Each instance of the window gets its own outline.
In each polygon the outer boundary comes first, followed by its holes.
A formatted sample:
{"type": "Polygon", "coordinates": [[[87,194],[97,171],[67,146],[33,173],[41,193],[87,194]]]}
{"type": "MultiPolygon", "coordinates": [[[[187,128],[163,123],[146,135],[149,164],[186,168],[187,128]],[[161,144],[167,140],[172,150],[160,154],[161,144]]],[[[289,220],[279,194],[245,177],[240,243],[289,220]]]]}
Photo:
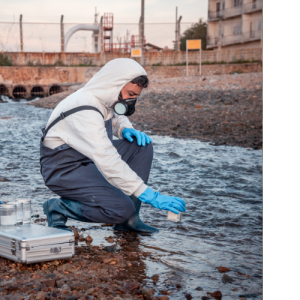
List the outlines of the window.
{"type": "Polygon", "coordinates": [[[240,6],[244,3],[243,2],[242,0],[234,0],[234,7],[240,6]]]}
{"type": "Polygon", "coordinates": [[[242,25],[240,24],[233,26],[233,35],[238,35],[242,33],[242,25]]]}
{"type": "Polygon", "coordinates": [[[258,30],[261,30],[262,28],[262,21],[260,21],[262,20],[258,21],[258,30]]]}
{"type": "Polygon", "coordinates": [[[225,10],[225,1],[223,1],[222,4],[222,10],[225,10]]]}
{"type": "Polygon", "coordinates": [[[219,2],[217,3],[216,4],[216,14],[218,18],[220,15],[220,2],[219,2]]]}

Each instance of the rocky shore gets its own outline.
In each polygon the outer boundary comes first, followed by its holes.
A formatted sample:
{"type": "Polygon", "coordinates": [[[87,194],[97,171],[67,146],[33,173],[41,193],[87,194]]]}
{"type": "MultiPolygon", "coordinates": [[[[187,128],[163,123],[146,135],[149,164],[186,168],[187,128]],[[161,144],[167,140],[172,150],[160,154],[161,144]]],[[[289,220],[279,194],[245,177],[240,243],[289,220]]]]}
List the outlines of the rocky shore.
{"type": "MultiPolygon", "coordinates": [[[[180,282],[172,281],[159,283],[160,279],[159,273],[147,278],[146,269],[146,260],[150,263],[159,261],[159,257],[154,257],[151,252],[144,252],[141,248],[139,235],[131,232],[115,232],[114,236],[105,238],[112,245],[103,247],[91,245],[93,240],[90,236],[84,237],[77,228],[73,228],[76,240],[76,249],[75,256],[68,260],[57,260],[26,265],[0,258],[0,298],[12,300],[17,299],[34,299],[38,300],[57,299],[65,299],[69,300],[80,299],[89,300],[93,299],[126,300],[136,299],[153,300],[165,300],[172,299],[172,295],[181,295],[181,299],[192,299],[191,295],[182,286],[180,282]],[[78,246],[78,241],[85,242],[85,246],[78,246]]],[[[207,292],[208,297],[202,299],[222,299],[222,294],[219,290],[213,293],[207,292]]],[[[111,226],[109,223],[101,226],[111,226]]],[[[198,287],[198,291],[203,289],[198,287]]]]}
{"type": "MultiPolygon", "coordinates": [[[[190,138],[213,143],[215,145],[232,145],[258,149],[262,149],[262,73],[249,73],[245,74],[218,75],[203,77],[179,77],[160,79],[152,79],[149,88],[142,93],[137,104],[135,114],[129,118],[135,124],[135,128],[155,135],[166,135],[178,138],[190,138]]],[[[71,90],[32,102],[29,105],[46,108],[55,108],[58,103],[75,90],[71,90]]]]}

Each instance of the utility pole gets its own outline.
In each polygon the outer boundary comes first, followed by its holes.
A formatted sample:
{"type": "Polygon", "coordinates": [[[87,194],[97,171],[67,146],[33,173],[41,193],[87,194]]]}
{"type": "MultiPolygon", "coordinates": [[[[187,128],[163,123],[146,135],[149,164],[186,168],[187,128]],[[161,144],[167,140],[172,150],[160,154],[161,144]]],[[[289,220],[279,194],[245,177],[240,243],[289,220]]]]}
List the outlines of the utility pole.
{"type": "Polygon", "coordinates": [[[97,7],[95,7],[94,21],[94,25],[95,25],[99,27],[99,29],[98,33],[94,32],[93,31],[92,37],[92,41],[93,49],[94,53],[98,53],[99,51],[99,38],[100,40],[99,35],[100,37],[99,33],[100,29],[99,24],[97,20],[99,13],[97,13],[97,7]]]}
{"type": "Polygon", "coordinates": [[[142,66],[144,63],[143,53],[144,45],[144,14],[144,0],[141,0],[141,15],[139,25],[140,32],[139,33],[140,47],[142,50],[142,54],[141,59],[140,61],[142,66]]]}
{"type": "Polygon", "coordinates": [[[103,45],[104,43],[103,38],[104,40],[103,33],[103,16],[101,16],[99,29],[100,37],[100,51],[101,53],[104,52],[104,45],[103,45]]]}
{"type": "Polygon", "coordinates": [[[177,15],[178,9],[176,6],[175,21],[175,51],[178,51],[178,26],[177,15]]]}
{"type": "Polygon", "coordinates": [[[61,52],[64,52],[65,51],[64,46],[64,26],[63,21],[64,17],[65,16],[61,15],[60,25],[61,37],[61,52]]]}
{"type": "Polygon", "coordinates": [[[22,21],[22,13],[20,16],[20,51],[23,52],[23,36],[22,21]]]}
{"type": "Polygon", "coordinates": [[[141,22],[142,28],[141,27],[142,31],[142,49],[144,46],[144,21],[145,23],[144,14],[144,0],[141,0],[141,14],[142,18],[141,22]]]}
{"type": "Polygon", "coordinates": [[[181,38],[180,29],[180,24],[182,17],[181,15],[178,20],[178,51],[180,51],[181,38]]]}
{"type": "Polygon", "coordinates": [[[182,17],[181,15],[178,20],[178,16],[178,9],[176,6],[175,26],[175,51],[180,51],[180,22],[182,18],[182,17]]]}

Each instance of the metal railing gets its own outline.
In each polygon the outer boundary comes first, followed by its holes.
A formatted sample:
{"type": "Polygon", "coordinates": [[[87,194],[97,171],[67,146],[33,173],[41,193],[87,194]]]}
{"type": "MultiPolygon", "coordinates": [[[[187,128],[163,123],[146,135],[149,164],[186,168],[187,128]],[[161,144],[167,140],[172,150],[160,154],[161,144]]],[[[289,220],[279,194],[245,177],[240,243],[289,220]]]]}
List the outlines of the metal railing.
{"type": "Polygon", "coordinates": [[[243,13],[250,13],[255,11],[262,10],[263,5],[263,1],[261,0],[257,0],[259,1],[244,4],[243,7],[243,13]]]}
{"type": "Polygon", "coordinates": [[[231,44],[239,43],[243,42],[243,35],[241,34],[236,35],[224,36],[223,35],[222,41],[222,45],[226,45],[231,44]]]}
{"type": "Polygon", "coordinates": [[[209,20],[223,18],[224,16],[224,10],[219,10],[221,11],[209,11],[208,14],[208,18],[209,20]]]}
{"type": "Polygon", "coordinates": [[[219,37],[212,37],[214,38],[208,37],[207,40],[207,45],[210,46],[217,46],[219,41],[219,37]]]}
{"type": "Polygon", "coordinates": [[[256,11],[262,10],[263,5],[263,1],[261,0],[257,0],[259,1],[244,4],[239,6],[228,8],[224,10],[216,11],[209,11],[208,14],[208,19],[211,20],[217,19],[221,18],[224,19],[240,15],[244,13],[250,13],[256,11]]]}
{"type": "Polygon", "coordinates": [[[242,14],[243,10],[243,6],[241,5],[239,6],[233,7],[225,10],[225,13],[224,18],[227,18],[237,16],[242,14]]]}
{"type": "Polygon", "coordinates": [[[261,39],[261,32],[262,34],[261,30],[254,30],[256,31],[252,31],[243,33],[243,38],[244,42],[248,41],[259,40],[261,39]]]}
{"type": "MultiPolygon", "coordinates": [[[[258,40],[262,39],[261,38],[261,30],[252,30],[254,31],[245,32],[241,34],[233,35],[229,35],[221,37],[222,45],[222,46],[231,44],[235,44],[240,43],[258,40]]],[[[207,42],[207,46],[208,48],[212,47],[217,46],[219,41],[219,37],[208,37],[207,42]]]]}

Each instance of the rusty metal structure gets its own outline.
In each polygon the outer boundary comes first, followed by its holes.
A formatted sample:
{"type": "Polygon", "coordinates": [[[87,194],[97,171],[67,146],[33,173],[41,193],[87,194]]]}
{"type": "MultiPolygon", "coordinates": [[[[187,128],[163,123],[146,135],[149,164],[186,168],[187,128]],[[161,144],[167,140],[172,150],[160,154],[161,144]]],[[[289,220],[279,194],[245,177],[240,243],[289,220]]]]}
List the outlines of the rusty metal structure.
{"type": "Polygon", "coordinates": [[[102,24],[103,28],[103,44],[104,52],[112,52],[113,50],[113,13],[104,13],[102,24]]]}
{"type": "Polygon", "coordinates": [[[146,43],[146,40],[144,36],[144,43],[141,43],[140,38],[140,36],[138,35],[132,35],[131,37],[131,41],[130,45],[132,49],[133,48],[140,47],[142,45],[141,49],[142,48],[143,48],[146,43]]]}

